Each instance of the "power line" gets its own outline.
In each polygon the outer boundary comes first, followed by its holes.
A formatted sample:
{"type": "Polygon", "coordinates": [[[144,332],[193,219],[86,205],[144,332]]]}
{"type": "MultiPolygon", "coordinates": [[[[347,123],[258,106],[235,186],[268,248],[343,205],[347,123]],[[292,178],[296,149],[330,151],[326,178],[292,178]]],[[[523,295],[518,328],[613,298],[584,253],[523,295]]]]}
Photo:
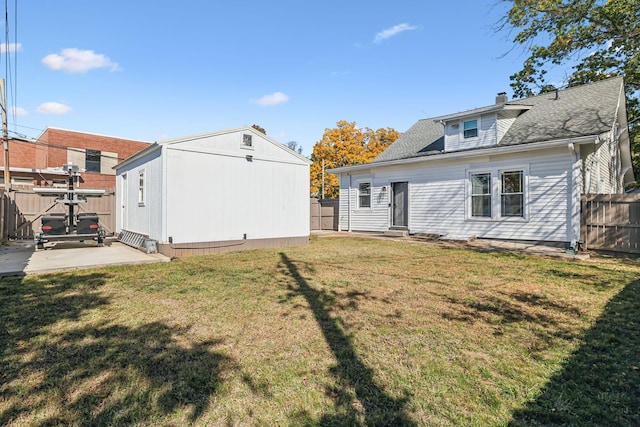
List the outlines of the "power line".
{"type": "Polygon", "coordinates": [[[102,154],[102,150],[95,150],[90,148],[86,149],[76,147],[72,147],[50,143],[45,141],[37,140],[30,140],[13,138],[14,140],[19,141],[23,143],[36,145],[39,146],[44,146],[56,149],[60,149],[70,151],[81,153],[86,153],[87,150],[100,151],[100,156],[101,158],[117,160],[124,160],[124,158],[102,154]]]}

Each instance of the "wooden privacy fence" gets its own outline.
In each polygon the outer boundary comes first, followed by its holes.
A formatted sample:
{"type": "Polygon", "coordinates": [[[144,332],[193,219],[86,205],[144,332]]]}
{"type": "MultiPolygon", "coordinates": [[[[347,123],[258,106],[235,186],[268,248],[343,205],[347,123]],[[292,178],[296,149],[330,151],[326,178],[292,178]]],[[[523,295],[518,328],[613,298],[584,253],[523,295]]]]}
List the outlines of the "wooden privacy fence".
{"type": "MultiPolygon", "coordinates": [[[[68,213],[68,207],[61,203],[56,203],[56,197],[37,194],[29,187],[15,188],[10,192],[0,189],[0,230],[2,230],[2,239],[20,239],[33,238],[35,233],[39,232],[41,224],[40,217],[45,214],[55,212],[68,213]]],[[[115,231],[115,193],[114,189],[108,189],[102,197],[88,197],[86,202],[80,204],[74,209],[74,213],[83,212],[91,212],[99,214],[100,224],[108,235],[115,231]]]]}
{"type": "Polygon", "coordinates": [[[632,253],[640,253],[640,194],[616,194],[610,195],[588,194],[582,196],[581,205],[581,235],[583,236],[585,249],[592,249],[632,253]]]}
{"type": "Polygon", "coordinates": [[[312,198],[310,200],[311,230],[338,230],[339,206],[339,199],[316,199],[312,198]]]}

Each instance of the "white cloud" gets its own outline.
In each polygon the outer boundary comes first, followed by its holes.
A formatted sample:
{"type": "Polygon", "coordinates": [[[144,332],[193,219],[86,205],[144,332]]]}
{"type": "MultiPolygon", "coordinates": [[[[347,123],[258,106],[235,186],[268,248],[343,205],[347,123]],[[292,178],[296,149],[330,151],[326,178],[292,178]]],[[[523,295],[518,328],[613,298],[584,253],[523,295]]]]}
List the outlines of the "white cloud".
{"type": "Polygon", "coordinates": [[[112,71],[120,71],[121,69],[117,63],[111,61],[111,59],[102,54],[98,54],[91,50],[82,50],[74,48],[68,48],[62,50],[60,54],[51,54],[46,56],[42,59],[42,63],[47,67],[53,70],[61,70],[70,73],[85,73],[91,69],[106,68],[112,71]]]}
{"type": "Polygon", "coordinates": [[[281,104],[288,102],[289,98],[287,95],[281,92],[275,92],[275,93],[263,96],[262,98],[256,100],[251,98],[249,101],[250,104],[256,104],[264,107],[269,106],[273,106],[281,104]]]}
{"type": "Polygon", "coordinates": [[[28,115],[28,111],[21,107],[12,107],[10,111],[11,116],[12,115],[19,116],[24,116],[28,115]]]}
{"type": "Polygon", "coordinates": [[[12,43],[6,44],[8,43],[4,43],[0,44],[0,53],[3,53],[10,52],[10,53],[22,51],[22,44],[20,43],[12,43]]]}
{"type": "Polygon", "coordinates": [[[394,26],[388,29],[386,29],[376,34],[374,39],[374,43],[379,43],[396,35],[402,32],[416,29],[418,28],[407,23],[403,23],[394,26]]]}
{"type": "Polygon", "coordinates": [[[55,102],[45,102],[36,108],[36,112],[43,114],[55,114],[59,115],[69,113],[72,109],[67,105],[55,102]]]}

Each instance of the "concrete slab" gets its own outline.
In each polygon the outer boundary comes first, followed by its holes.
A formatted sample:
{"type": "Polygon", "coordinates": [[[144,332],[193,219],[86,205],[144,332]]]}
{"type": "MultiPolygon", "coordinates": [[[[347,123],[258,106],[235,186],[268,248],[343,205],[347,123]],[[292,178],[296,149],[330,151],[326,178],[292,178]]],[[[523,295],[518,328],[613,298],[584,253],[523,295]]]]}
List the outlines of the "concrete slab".
{"type": "Polygon", "coordinates": [[[39,274],[80,269],[93,268],[116,265],[138,264],[170,261],[169,257],[159,254],[147,254],[116,241],[107,240],[104,247],[98,247],[95,242],[58,242],[45,245],[45,250],[37,250],[32,242],[12,242],[7,246],[0,246],[0,277],[13,276],[23,276],[29,274],[39,274]]]}

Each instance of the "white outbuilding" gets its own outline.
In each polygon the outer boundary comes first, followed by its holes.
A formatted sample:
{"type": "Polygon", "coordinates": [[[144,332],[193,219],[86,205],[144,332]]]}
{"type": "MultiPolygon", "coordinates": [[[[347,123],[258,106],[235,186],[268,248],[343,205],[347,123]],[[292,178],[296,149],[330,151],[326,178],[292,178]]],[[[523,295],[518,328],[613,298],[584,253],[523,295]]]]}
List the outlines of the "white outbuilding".
{"type": "Polygon", "coordinates": [[[238,128],[158,142],[121,162],[115,167],[117,178],[117,202],[116,227],[121,236],[143,238],[156,244],[159,251],[168,256],[182,256],[265,247],[291,246],[308,243],[310,231],[309,200],[309,160],[252,127],[238,128]]]}

